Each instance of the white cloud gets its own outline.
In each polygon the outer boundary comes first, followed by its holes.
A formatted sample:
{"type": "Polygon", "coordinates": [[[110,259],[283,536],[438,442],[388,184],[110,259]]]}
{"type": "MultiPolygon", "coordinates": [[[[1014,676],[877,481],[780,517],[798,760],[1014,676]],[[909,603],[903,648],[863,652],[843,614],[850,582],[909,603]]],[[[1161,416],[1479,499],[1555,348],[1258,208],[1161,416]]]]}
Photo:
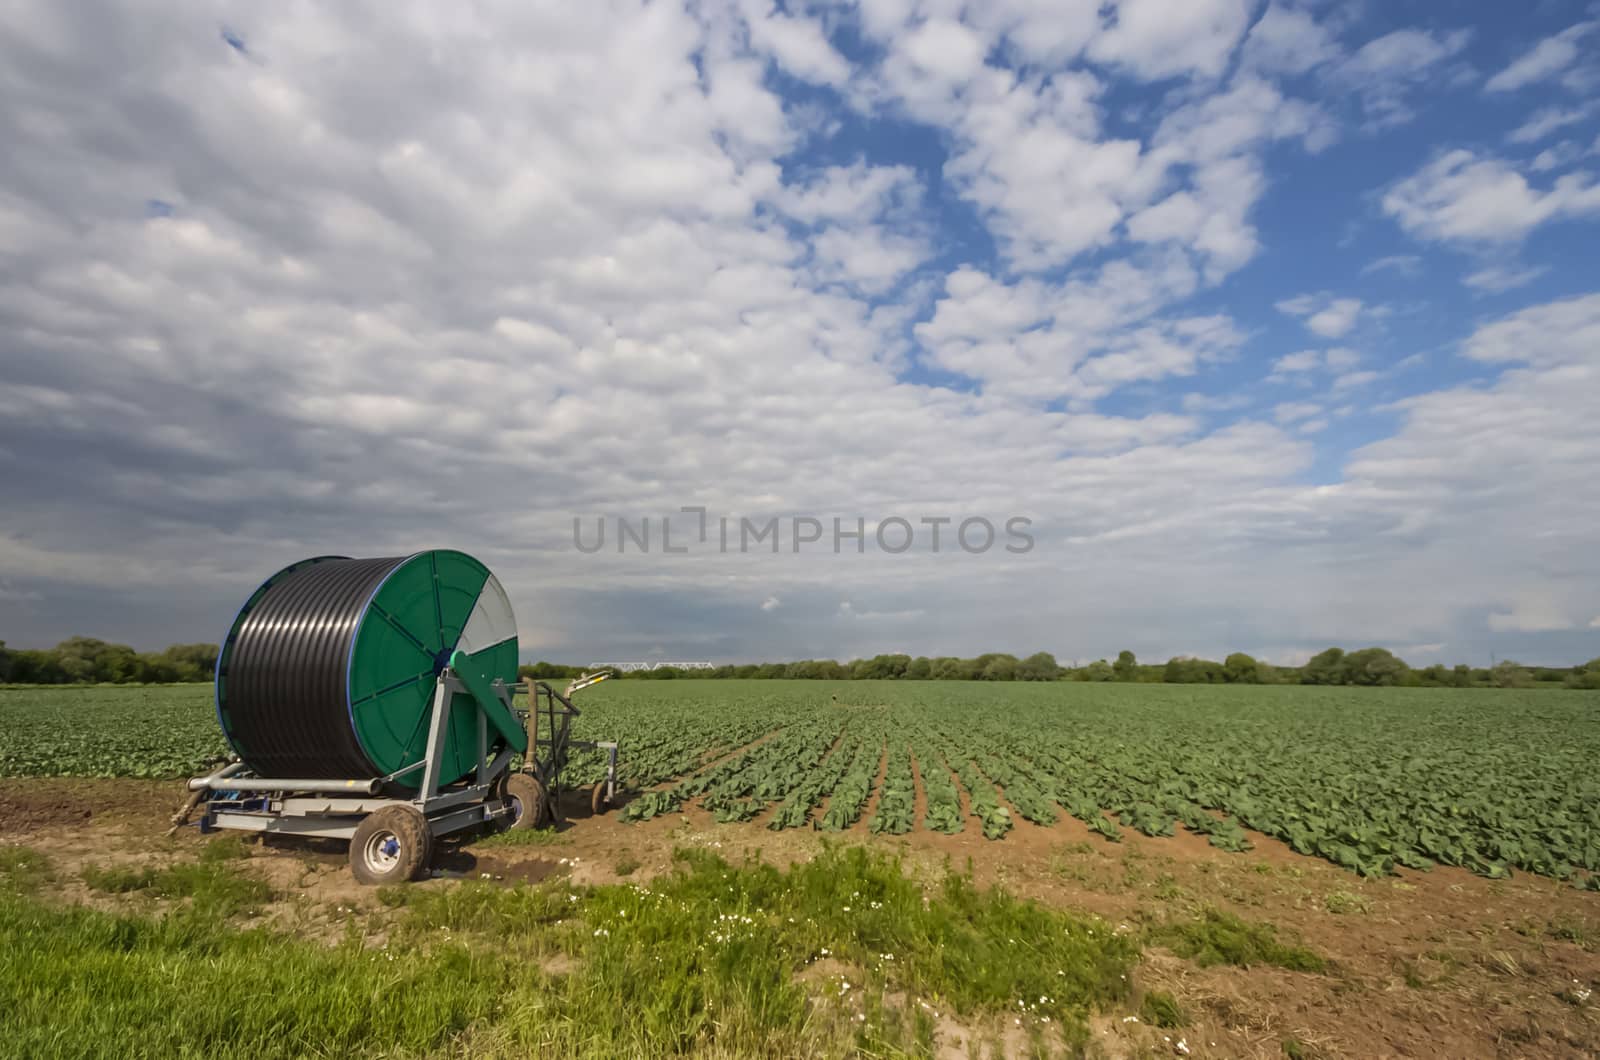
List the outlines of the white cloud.
{"type": "Polygon", "coordinates": [[[1559,129],[1584,122],[1596,110],[1593,105],[1573,108],[1549,107],[1538,110],[1506,137],[1510,142],[1524,144],[1537,142],[1559,129]]]}
{"type": "Polygon", "coordinates": [[[1273,3],[1251,29],[1242,52],[1242,62],[1264,73],[1302,74],[1337,57],[1339,50],[1334,34],[1305,11],[1273,3]]]}
{"type": "Polygon", "coordinates": [[[1470,30],[1462,29],[1437,33],[1425,30],[1402,29],[1370,41],[1330,71],[1334,83],[1358,95],[1370,126],[1379,130],[1412,121],[1415,116],[1411,101],[1417,87],[1441,76],[1441,67],[1465,49],[1472,35],[1470,30]]]}
{"type": "Polygon", "coordinates": [[[1314,371],[1321,365],[1320,351],[1306,350],[1282,356],[1272,363],[1271,376],[1275,379],[1314,371]]]}
{"type": "Polygon", "coordinates": [[[760,609],[765,612],[770,612],[776,610],[782,606],[779,596],[774,594],[766,597],[760,605],[760,609]]]}
{"type": "Polygon", "coordinates": [[[1280,301],[1275,305],[1281,312],[1301,318],[1308,330],[1324,338],[1340,338],[1352,330],[1362,313],[1363,304],[1359,299],[1335,297],[1324,292],[1319,294],[1307,294],[1280,301]]]}
{"type": "MultiPolygon", "coordinates": [[[[934,16],[891,41],[877,92],[918,119],[947,130],[955,143],[944,176],[980,212],[1011,266],[1029,271],[1046,270],[1122,240],[1180,246],[1198,258],[1213,283],[1250,260],[1259,245],[1248,214],[1267,186],[1258,154],[1272,140],[1298,140],[1311,151],[1331,143],[1336,127],[1316,106],[1285,96],[1260,76],[1240,74],[1220,92],[1178,98],[1148,141],[1105,134],[1100,102],[1106,82],[1080,67],[1049,73],[1003,69],[985,62],[985,55],[1004,41],[1027,56],[1037,51],[1016,36],[1051,8],[1013,2],[971,9],[970,23],[934,16]]],[[[1168,69],[1208,69],[1214,64],[1194,50],[1211,38],[1196,35],[1187,18],[1216,29],[1224,57],[1231,44],[1228,13],[1245,9],[1233,0],[1214,0],[1184,5],[1185,18],[1173,18],[1170,6],[1137,0],[1118,9],[1112,22],[1088,43],[1091,53],[1120,67],[1131,64],[1139,76],[1165,77],[1168,69]],[[1183,49],[1161,44],[1169,32],[1185,36],[1183,49]]],[[[1078,30],[1067,30],[1067,38],[1041,45],[1037,54],[1064,57],[1081,44],[1078,30]]],[[[1090,11],[1087,3],[1069,9],[1090,11]]]]}
{"type": "Polygon", "coordinates": [[[1235,411],[1249,406],[1253,401],[1248,395],[1236,393],[1228,393],[1212,395],[1191,392],[1184,395],[1181,400],[1183,410],[1194,413],[1223,412],[1235,411]]]}
{"type": "Polygon", "coordinates": [[[1482,291],[1500,293],[1527,285],[1548,272],[1548,268],[1543,266],[1519,266],[1514,264],[1489,266],[1467,275],[1462,281],[1466,286],[1482,291]]]}
{"type": "Polygon", "coordinates": [[[1556,218],[1586,216],[1600,212],[1600,189],[1587,174],[1568,174],[1544,190],[1535,187],[1507,161],[1480,157],[1467,150],[1455,150],[1439,157],[1389,189],[1382,198],[1382,209],[1412,235],[1425,239],[1459,241],[1508,241],[1520,239],[1533,229],[1556,218]]]}
{"type": "Polygon", "coordinates": [[[909,167],[872,165],[859,160],[851,165],[828,167],[782,186],[772,197],[774,204],[786,214],[807,224],[828,221],[860,223],[877,219],[889,213],[915,209],[921,199],[922,185],[915,171],[909,167]]]}
{"type": "Polygon", "coordinates": [[[1122,0],[1118,5],[1106,7],[1108,26],[1088,47],[1091,58],[1125,66],[1141,77],[1151,80],[1188,74],[1214,76],[1222,72],[1233,49],[1248,26],[1252,5],[1248,0],[1193,0],[1177,6],[1161,0],[1122,0]]]}
{"type": "Polygon", "coordinates": [[[1324,359],[1329,369],[1336,371],[1347,369],[1360,362],[1361,356],[1357,351],[1342,347],[1334,347],[1325,352],[1324,359]]]}
{"type": "MultiPolygon", "coordinates": [[[[1529,171],[1536,173],[1543,173],[1569,166],[1584,156],[1586,152],[1579,144],[1570,140],[1565,140],[1543,150],[1528,163],[1529,171]]],[[[1592,150],[1591,154],[1600,153],[1592,150]]]]}
{"type": "Polygon", "coordinates": [[[1308,402],[1285,402],[1274,407],[1273,414],[1275,421],[1281,424],[1289,424],[1308,419],[1321,413],[1324,409],[1321,405],[1308,402]]]}
{"type": "Polygon", "coordinates": [[[1495,632],[1534,633],[1560,631],[1574,628],[1575,623],[1563,613],[1555,609],[1550,601],[1534,601],[1527,604],[1520,604],[1510,612],[1498,612],[1490,614],[1487,619],[1488,628],[1495,632]]]}
{"type": "Polygon", "coordinates": [[[1600,295],[1586,295],[1524,309],[1478,329],[1463,345],[1462,353],[1469,358],[1486,362],[1526,362],[1545,369],[1564,366],[1589,369],[1595,364],[1595,351],[1600,349],[1600,295]]]}
{"type": "Polygon", "coordinates": [[[1354,326],[1361,311],[1361,302],[1357,299],[1344,298],[1335,300],[1306,319],[1306,327],[1314,333],[1326,338],[1338,338],[1348,333],[1354,326]]]}
{"type": "Polygon", "coordinates": [[[846,282],[871,295],[882,295],[930,255],[930,249],[924,240],[896,233],[882,226],[871,225],[857,228],[829,227],[814,238],[812,245],[819,277],[823,282],[846,282]]]}
{"type": "Polygon", "coordinates": [[[1010,49],[1027,63],[1058,65],[1077,57],[1100,30],[1101,0],[987,0],[982,4],[964,4],[963,17],[988,35],[1003,36],[1010,49]]]}
{"type": "Polygon", "coordinates": [[[1485,89],[1491,92],[1509,92],[1547,78],[1568,68],[1579,56],[1580,41],[1600,23],[1584,22],[1574,25],[1540,42],[1486,82],[1485,89]]]}
{"type": "Polygon", "coordinates": [[[897,42],[896,49],[923,76],[950,86],[962,85],[969,81],[982,69],[986,51],[985,42],[981,36],[959,22],[944,18],[931,18],[917,27],[897,42]]]}
{"type": "Polygon", "coordinates": [[[919,618],[926,613],[924,609],[919,608],[889,611],[870,610],[862,610],[855,608],[849,600],[841,602],[836,613],[838,617],[867,622],[902,621],[919,618]]]}
{"type": "Polygon", "coordinates": [[[1356,351],[1346,347],[1334,347],[1325,351],[1305,350],[1282,356],[1273,362],[1267,381],[1280,383],[1295,380],[1305,384],[1312,373],[1323,372],[1340,373],[1345,372],[1360,362],[1362,356],[1356,351]]]}
{"type": "MultiPolygon", "coordinates": [[[[1210,371],[1240,355],[1248,327],[1213,307],[1249,305],[1255,288],[1208,289],[1270,237],[1251,217],[1271,178],[1269,143],[1323,144],[1328,118],[1249,68],[1214,65],[1208,45],[1136,56],[1137,19],[1120,26],[1122,55],[1091,76],[1077,59],[1100,32],[1098,6],[1015,3],[933,11],[980,38],[982,61],[925,40],[920,65],[887,35],[884,64],[853,66],[842,83],[810,31],[762,40],[734,5],[385,5],[382,19],[340,7],[260,7],[243,29],[260,61],[244,62],[179,4],[106,5],[100,33],[57,36],[63,8],[39,3],[13,22],[36,63],[16,62],[16,38],[1,43],[0,324],[10,338],[0,399],[0,470],[7,487],[0,571],[7,593],[29,594],[26,638],[80,631],[159,642],[208,638],[274,565],[326,551],[373,555],[444,541],[484,557],[526,612],[563,616],[523,631],[548,657],[846,655],[905,646],[931,653],[1079,645],[1087,653],[1240,647],[1192,640],[1225,598],[1237,609],[1226,634],[1269,655],[1344,640],[1450,642],[1546,597],[1551,615],[1592,614],[1600,567],[1593,550],[1599,307],[1576,298],[1485,323],[1461,349],[1488,379],[1406,398],[1391,409],[1401,426],[1338,469],[1335,442],[1309,437],[1368,401],[1358,389],[1313,412],[1241,385],[1260,365],[1210,371]],[[729,515],[1027,514],[1040,541],[1029,556],[730,554],[577,554],[570,540],[574,515],[659,516],[696,503],[729,515]],[[1003,250],[997,260],[936,224],[921,170],[898,165],[873,137],[883,116],[923,123],[949,156],[946,188],[1003,250]],[[775,92],[774,67],[841,87],[854,112],[828,103],[824,120],[775,92]],[[805,152],[832,119],[864,124],[862,155],[805,152]],[[1169,68],[1188,78],[1132,114],[1128,74],[1169,68]],[[1019,74],[990,64],[1027,53],[1045,65],[1019,74]],[[830,621],[846,597],[874,620],[830,621]]],[[[1326,394],[1359,368],[1352,352],[1320,343],[1302,372],[1326,394]]],[[[927,22],[914,6],[876,0],[860,15],[869,33],[927,22]]],[[[1335,309],[1331,293],[1308,301],[1301,320],[1335,309]]],[[[673,544],[696,540],[686,516],[673,544]]]]}
{"type": "Polygon", "coordinates": [[[1421,258],[1416,255],[1392,255],[1377,259],[1364,266],[1361,271],[1363,275],[1383,271],[1392,271],[1402,275],[1411,276],[1416,275],[1420,272],[1421,258]]]}
{"type": "Polygon", "coordinates": [[[1333,384],[1336,391],[1346,390],[1365,385],[1380,378],[1380,373],[1372,370],[1362,370],[1364,371],[1347,372],[1336,377],[1333,384]]]}
{"type": "Polygon", "coordinates": [[[753,42],[757,48],[769,54],[789,73],[799,79],[825,85],[841,86],[850,78],[849,65],[828,41],[819,24],[811,19],[791,16],[772,9],[767,0],[743,0],[741,6],[753,42]]]}
{"type": "Polygon", "coordinates": [[[1136,268],[1121,262],[1108,266],[1092,278],[1049,284],[1029,279],[1011,283],[967,267],[951,273],[931,319],[913,329],[933,365],[982,381],[987,392],[1044,401],[1062,396],[1091,401],[1129,383],[1192,374],[1201,363],[1227,358],[1244,338],[1226,317],[1180,317],[1159,315],[1166,304],[1193,290],[1197,279],[1180,259],[1170,259],[1161,267],[1136,268]]]}

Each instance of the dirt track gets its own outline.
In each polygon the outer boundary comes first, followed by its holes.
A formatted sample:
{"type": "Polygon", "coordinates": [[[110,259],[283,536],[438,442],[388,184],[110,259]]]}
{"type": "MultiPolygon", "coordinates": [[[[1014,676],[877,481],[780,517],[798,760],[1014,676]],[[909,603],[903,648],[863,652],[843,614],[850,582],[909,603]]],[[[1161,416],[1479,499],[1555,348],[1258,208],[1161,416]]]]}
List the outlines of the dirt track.
{"type": "MultiPolygon", "coordinates": [[[[973,828],[952,837],[924,831],[893,838],[869,836],[863,827],[831,837],[807,830],[771,832],[756,824],[718,825],[697,809],[629,826],[612,815],[593,818],[572,799],[566,823],[548,846],[476,848],[471,842],[444,844],[433,862],[440,878],[418,886],[451,886],[451,878],[488,878],[509,882],[566,876],[579,883],[642,881],[669,869],[674,848],[704,845],[731,859],[755,852],[779,864],[807,858],[825,842],[870,843],[899,852],[912,870],[934,875],[948,866],[1050,904],[1087,911],[1128,926],[1213,906],[1294,934],[1332,963],[1328,975],[1194,965],[1153,948],[1140,972],[1141,986],[1171,990],[1191,1016],[1182,1032],[1156,1032],[1123,1024],[1117,1014],[1095,1020],[1096,1032],[1112,1055],[1137,1055],[1182,1037],[1195,1057],[1283,1057],[1285,1040],[1299,1042],[1305,1056],[1592,1057],[1600,1054],[1600,895],[1529,875],[1493,882],[1447,867],[1371,882],[1258,835],[1249,854],[1221,853],[1193,834],[1153,840],[1130,832],[1121,844],[1108,843],[1071,818],[1045,829],[1020,820],[1004,841],[988,842],[973,828]]],[[[0,780],[0,843],[24,843],[50,855],[69,880],[83,865],[186,857],[202,841],[193,827],[169,841],[160,838],[184,791],[173,781],[0,780]]],[[[350,878],[341,845],[281,842],[256,846],[249,866],[269,878],[281,896],[267,912],[271,921],[313,937],[337,938],[342,910],[376,901],[350,878]]],[[[69,883],[61,893],[71,900],[109,901],[69,883]]]]}

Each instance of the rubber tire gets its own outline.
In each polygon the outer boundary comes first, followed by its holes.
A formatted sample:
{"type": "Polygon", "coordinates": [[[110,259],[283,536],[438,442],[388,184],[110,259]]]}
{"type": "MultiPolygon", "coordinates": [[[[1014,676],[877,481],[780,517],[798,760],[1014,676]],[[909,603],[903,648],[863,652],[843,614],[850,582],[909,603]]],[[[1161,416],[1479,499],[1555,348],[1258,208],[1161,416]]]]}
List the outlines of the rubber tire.
{"type": "Polygon", "coordinates": [[[405,882],[417,878],[430,864],[432,849],[432,834],[422,813],[411,805],[393,805],[379,809],[362,820],[350,842],[349,857],[352,872],[358,882],[367,885],[381,885],[405,882]],[[391,837],[398,845],[388,859],[380,859],[375,849],[385,836],[391,837]]]}
{"type": "Polygon", "coordinates": [[[598,816],[604,813],[609,806],[609,802],[605,797],[606,782],[603,780],[596,783],[592,790],[590,801],[592,815],[598,816]]]}
{"type": "Polygon", "coordinates": [[[511,818],[506,830],[528,830],[543,827],[549,819],[549,807],[544,789],[537,779],[528,773],[518,772],[511,775],[505,782],[504,797],[506,801],[519,803],[522,808],[519,814],[511,818]],[[532,813],[527,810],[530,806],[534,808],[532,813]]]}

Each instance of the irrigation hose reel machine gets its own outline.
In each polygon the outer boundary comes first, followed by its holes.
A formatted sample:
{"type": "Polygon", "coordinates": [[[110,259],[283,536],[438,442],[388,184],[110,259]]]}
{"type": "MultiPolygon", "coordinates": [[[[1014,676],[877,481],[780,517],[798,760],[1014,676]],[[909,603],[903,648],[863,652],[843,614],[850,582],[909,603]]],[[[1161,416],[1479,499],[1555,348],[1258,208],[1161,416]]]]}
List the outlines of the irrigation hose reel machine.
{"type": "Polygon", "coordinates": [[[606,671],[583,675],[560,693],[543,681],[518,681],[516,621],[504,588],[482,563],[459,551],[435,550],[394,558],[315,557],[282,569],[260,586],[243,605],[219,651],[214,688],[218,721],[236,757],[215,772],[189,780],[190,800],[173,820],[175,829],[198,810],[200,829],[347,839],[353,874],[364,883],[391,883],[419,877],[429,866],[435,838],[473,828],[536,828],[554,820],[570,751],[584,749],[606,753],[606,774],[589,792],[589,808],[598,815],[617,797],[617,742],[572,740],[573,694],[610,676],[606,671]],[[526,708],[514,704],[517,693],[526,695],[526,708]]]}

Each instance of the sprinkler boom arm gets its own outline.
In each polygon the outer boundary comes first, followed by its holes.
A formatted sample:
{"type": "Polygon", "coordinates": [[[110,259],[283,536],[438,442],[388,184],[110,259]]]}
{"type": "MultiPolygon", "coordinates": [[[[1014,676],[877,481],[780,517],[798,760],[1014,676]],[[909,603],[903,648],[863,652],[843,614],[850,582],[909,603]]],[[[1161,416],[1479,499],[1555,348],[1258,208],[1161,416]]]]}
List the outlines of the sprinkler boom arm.
{"type": "Polygon", "coordinates": [[[492,727],[505,738],[510,746],[519,753],[527,752],[528,747],[527,733],[516,717],[495,694],[493,689],[481,674],[474,670],[471,659],[463,652],[458,650],[451,655],[450,669],[463,683],[492,727]]]}

